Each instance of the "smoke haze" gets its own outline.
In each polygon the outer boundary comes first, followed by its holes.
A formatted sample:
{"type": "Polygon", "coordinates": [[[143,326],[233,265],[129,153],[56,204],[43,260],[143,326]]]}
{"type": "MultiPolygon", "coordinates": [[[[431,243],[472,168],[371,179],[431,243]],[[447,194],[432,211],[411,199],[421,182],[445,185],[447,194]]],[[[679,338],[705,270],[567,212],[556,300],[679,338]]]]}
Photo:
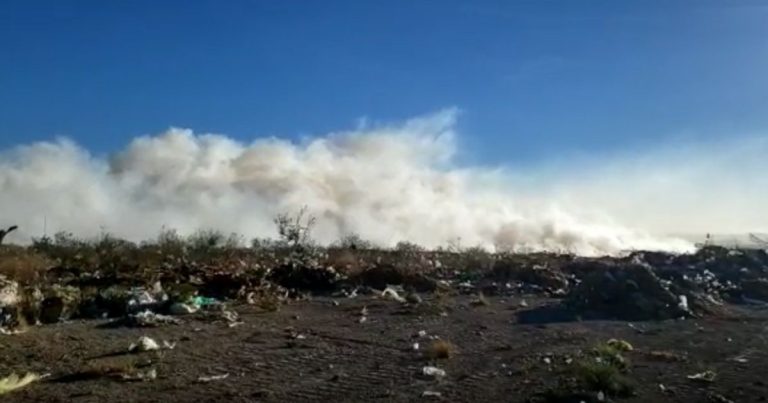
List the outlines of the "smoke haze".
{"type": "Polygon", "coordinates": [[[251,237],[275,237],[274,215],[283,212],[294,212],[306,205],[318,220],[313,238],[327,244],[351,232],[385,247],[405,239],[431,248],[460,239],[461,245],[522,250],[565,250],[586,255],[611,254],[630,249],[690,250],[692,242],[670,234],[741,233],[768,230],[768,181],[766,173],[768,142],[761,136],[742,137],[715,144],[673,144],[658,150],[596,158],[570,156],[557,164],[548,161],[522,170],[457,166],[456,110],[450,109],[395,124],[359,127],[351,131],[327,134],[297,143],[271,138],[244,144],[222,135],[195,133],[191,130],[174,128],[158,135],[136,138],[121,151],[106,158],[96,157],[68,139],[23,145],[0,153],[0,224],[18,224],[21,229],[7,240],[22,243],[42,234],[45,220],[48,235],[63,230],[87,237],[105,231],[135,241],[154,238],[163,226],[188,234],[200,228],[214,228],[251,237]]]}

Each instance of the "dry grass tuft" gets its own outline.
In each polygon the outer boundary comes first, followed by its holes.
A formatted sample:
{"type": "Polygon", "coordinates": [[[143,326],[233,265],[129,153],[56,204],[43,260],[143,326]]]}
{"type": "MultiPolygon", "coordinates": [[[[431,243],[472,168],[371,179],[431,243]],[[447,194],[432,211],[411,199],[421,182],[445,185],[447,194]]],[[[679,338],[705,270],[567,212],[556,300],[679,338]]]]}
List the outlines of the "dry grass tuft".
{"type": "Polygon", "coordinates": [[[449,359],[455,356],[457,352],[456,346],[450,342],[445,340],[438,339],[434,341],[428,346],[424,350],[423,354],[424,358],[432,360],[441,359],[449,359]]]}

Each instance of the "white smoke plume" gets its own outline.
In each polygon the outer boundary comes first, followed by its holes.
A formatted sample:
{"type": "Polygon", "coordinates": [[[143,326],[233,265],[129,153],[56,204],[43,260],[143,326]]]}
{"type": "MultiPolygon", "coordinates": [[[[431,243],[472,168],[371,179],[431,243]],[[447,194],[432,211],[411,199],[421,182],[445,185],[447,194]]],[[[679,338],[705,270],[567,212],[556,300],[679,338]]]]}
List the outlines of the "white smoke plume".
{"type": "Polygon", "coordinates": [[[107,158],[97,157],[67,139],[23,145],[0,153],[0,224],[18,224],[21,230],[8,240],[27,243],[31,236],[42,236],[44,225],[48,234],[63,230],[88,237],[104,231],[136,241],[154,238],[164,226],[188,234],[204,227],[256,237],[272,237],[277,234],[272,219],[280,212],[296,212],[305,204],[319,220],[313,238],[327,244],[350,232],[386,247],[405,239],[431,248],[461,239],[461,245],[522,250],[559,250],[588,255],[616,253],[633,249],[688,251],[693,244],[668,234],[759,231],[768,228],[768,189],[763,160],[768,142],[758,137],[726,144],[622,156],[595,161],[570,157],[568,166],[543,165],[523,171],[456,166],[456,110],[451,109],[396,124],[359,128],[294,143],[269,137],[246,145],[222,135],[196,134],[190,130],[173,128],[160,135],[136,138],[124,150],[107,158]]]}

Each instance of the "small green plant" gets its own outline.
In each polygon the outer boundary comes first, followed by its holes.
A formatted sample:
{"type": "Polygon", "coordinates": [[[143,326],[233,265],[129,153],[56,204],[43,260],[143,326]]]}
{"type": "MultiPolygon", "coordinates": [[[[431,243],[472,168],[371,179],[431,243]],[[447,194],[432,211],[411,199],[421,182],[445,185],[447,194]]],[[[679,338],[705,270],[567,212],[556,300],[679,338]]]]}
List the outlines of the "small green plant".
{"type": "Polygon", "coordinates": [[[630,396],[634,391],[635,385],[618,367],[606,362],[599,362],[593,359],[584,359],[575,363],[573,369],[573,373],[578,384],[582,388],[589,391],[602,392],[610,396],[630,396]]]}
{"type": "Polygon", "coordinates": [[[587,356],[576,361],[573,366],[573,374],[579,386],[584,390],[604,393],[610,396],[629,396],[634,392],[635,384],[627,375],[630,367],[630,361],[621,354],[633,350],[632,346],[627,341],[613,339],[595,346],[587,356]]]}

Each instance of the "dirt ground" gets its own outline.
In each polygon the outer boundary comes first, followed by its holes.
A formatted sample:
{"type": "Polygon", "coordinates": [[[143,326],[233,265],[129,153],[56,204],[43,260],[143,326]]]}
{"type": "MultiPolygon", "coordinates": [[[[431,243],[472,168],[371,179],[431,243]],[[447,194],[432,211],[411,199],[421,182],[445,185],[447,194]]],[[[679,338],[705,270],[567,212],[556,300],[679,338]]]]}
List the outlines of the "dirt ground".
{"type": "Polygon", "coordinates": [[[381,401],[526,402],[556,384],[558,369],[572,355],[613,337],[628,340],[635,348],[626,355],[632,364],[630,376],[637,385],[636,395],[619,401],[650,402],[764,401],[768,398],[767,351],[768,311],[739,308],[737,318],[671,320],[660,322],[591,321],[525,324],[518,321],[518,312],[556,302],[542,297],[525,297],[528,307],[521,307],[522,297],[488,297],[485,305],[471,304],[470,297],[455,296],[441,303],[447,315],[425,308],[405,309],[398,302],[363,296],[352,299],[317,298],[284,306],[277,312],[264,313],[246,305],[234,307],[245,324],[236,327],[187,316],[181,324],[150,328],[112,327],[105,321],[81,321],[33,327],[23,334],[0,336],[0,369],[2,373],[33,371],[51,376],[2,397],[6,402],[107,402],[320,401],[343,402],[381,401]],[[113,367],[155,367],[158,378],[152,381],[128,382],[104,376],[87,376],[86,369],[113,367]],[[428,346],[430,334],[455,344],[457,352],[449,358],[427,362],[412,345],[428,346]],[[174,349],[125,355],[125,350],[142,335],[177,343],[174,349]],[[427,379],[420,373],[425,365],[434,365],[447,371],[443,379],[427,379]],[[686,376],[708,370],[718,374],[712,383],[693,382],[686,376]],[[198,377],[229,374],[225,379],[201,382],[198,377]],[[422,396],[425,391],[440,392],[440,397],[422,396]],[[365,306],[367,321],[360,323],[361,311],[365,306]],[[416,335],[424,329],[426,337],[416,335]]]}

